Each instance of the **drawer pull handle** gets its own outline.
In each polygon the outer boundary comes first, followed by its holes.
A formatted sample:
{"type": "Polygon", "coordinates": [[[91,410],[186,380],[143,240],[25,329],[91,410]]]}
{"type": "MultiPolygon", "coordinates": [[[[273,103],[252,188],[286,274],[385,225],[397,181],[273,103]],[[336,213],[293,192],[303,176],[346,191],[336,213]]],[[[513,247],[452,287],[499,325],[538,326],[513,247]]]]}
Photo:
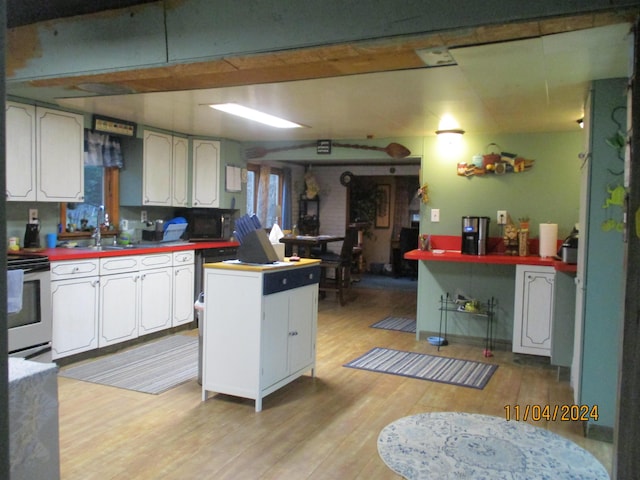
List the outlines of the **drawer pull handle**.
{"type": "Polygon", "coordinates": [[[287,284],[287,280],[288,279],[284,278],[282,280],[282,285],[286,285],[287,284]]]}
{"type": "Polygon", "coordinates": [[[289,332],[289,335],[292,336],[297,336],[298,334],[298,332],[297,331],[296,331],[289,332]]]}

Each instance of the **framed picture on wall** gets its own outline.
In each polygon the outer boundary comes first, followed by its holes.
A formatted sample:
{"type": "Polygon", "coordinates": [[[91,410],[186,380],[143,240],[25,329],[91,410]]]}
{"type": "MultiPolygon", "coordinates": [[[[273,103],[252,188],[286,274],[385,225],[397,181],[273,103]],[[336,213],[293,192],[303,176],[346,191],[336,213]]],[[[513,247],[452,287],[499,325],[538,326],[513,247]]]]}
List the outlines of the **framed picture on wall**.
{"type": "Polygon", "coordinates": [[[375,228],[390,228],[390,191],[391,189],[389,184],[381,184],[377,186],[376,193],[376,207],[375,228]]]}

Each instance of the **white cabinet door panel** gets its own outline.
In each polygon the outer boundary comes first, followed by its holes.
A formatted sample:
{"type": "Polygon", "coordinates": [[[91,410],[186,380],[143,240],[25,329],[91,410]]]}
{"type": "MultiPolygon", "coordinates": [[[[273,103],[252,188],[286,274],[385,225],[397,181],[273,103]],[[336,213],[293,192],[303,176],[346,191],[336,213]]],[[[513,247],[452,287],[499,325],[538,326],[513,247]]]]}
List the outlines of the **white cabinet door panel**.
{"type": "Polygon", "coordinates": [[[56,281],[52,281],[52,303],[53,319],[52,342],[52,358],[55,359],[98,348],[98,314],[99,292],[99,276],[56,281]]]}
{"type": "Polygon", "coordinates": [[[143,335],[171,327],[172,325],[172,286],[173,282],[172,275],[173,268],[162,268],[160,269],[146,270],[140,272],[140,286],[141,292],[140,301],[141,311],[138,334],[143,335]]]}
{"type": "Polygon", "coordinates": [[[172,174],[173,136],[151,131],[144,131],[144,138],[143,161],[143,194],[142,201],[143,205],[171,206],[172,174]]]}
{"type": "Polygon", "coordinates": [[[81,115],[38,107],[36,111],[37,155],[37,180],[38,184],[37,195],[38,201],[69,202],[76,202],[84,200],[84,119],[81,115]]]}
{"type": "Polygon", "coordinates": [[[36,123],[34,106],[7,102],[6,108],[6,200],[23,201],[36,201],[36,138],[35,129],[36,123]]]}
{"type": "Polygon", "coordinates": [[[102,347],[138,337],[138,320],[140,308],[139,301],[139,272],[102,276],[100,282],[100,312],[99,347],[102,347]]]}
{"type": "Polygon", "coordinates": [[[555,270],[551,267],[535,267],[520,264],[516,268],[516,287],[514,307],[514,323],[513,352],[547,356],[551,356],[551,340],[553,316],[555,270]]]}

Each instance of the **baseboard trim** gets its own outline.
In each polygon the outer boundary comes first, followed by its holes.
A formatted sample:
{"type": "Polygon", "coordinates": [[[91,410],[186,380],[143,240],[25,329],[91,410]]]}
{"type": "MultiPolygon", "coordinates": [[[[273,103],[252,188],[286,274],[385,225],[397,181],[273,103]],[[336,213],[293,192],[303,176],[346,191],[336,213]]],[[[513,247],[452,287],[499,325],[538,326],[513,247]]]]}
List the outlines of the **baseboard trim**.
{"type": "Polygon", "coordinates": [[[591,439],[609,443],[613,443],[614,437],[614,431],[613,427],[602,426],[591,423],[586,423],[586,437],[591,439]]]}

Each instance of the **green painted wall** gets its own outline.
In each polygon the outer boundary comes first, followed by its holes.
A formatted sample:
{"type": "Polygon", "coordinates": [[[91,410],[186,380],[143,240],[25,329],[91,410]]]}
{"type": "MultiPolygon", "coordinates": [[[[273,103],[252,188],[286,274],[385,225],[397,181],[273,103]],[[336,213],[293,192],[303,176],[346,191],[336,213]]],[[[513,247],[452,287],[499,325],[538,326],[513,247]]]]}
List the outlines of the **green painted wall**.
{"type": "MultiPolygon", "coordinates": [[[[496,210],[507,210],[513,219],[526,215],[531,219],[531,237],[538,237],[538,224],[551,221],[559,224],[559,239],[564,238],[578,220],[580,175],[581,161],[578,156],[584,146],[584,133],[576,128],[576,132],[507,135],[488,137],[465,135],[462,148],[455,156],[442,151],[434,137],[424,137],[422,172],[422,181],[428,183],[430,200],[428,204],[421,207],[421,232],[442,235],[460,235],[461,217],[465,215],[490,216],[490,236],[501,236],[501,229],[496,223],[496,210]],[[535,161],[533,168],[526,172],[468,177],[457,176],[457,162],[470,161],[473,154],[486,152],[488,143],[497,143],[505,151],[515,153],[535,161]],[[440,208],[440,223],[430,221],[430,208],[440,208]]],[[[438,302],[441,294],[455,294],[458,289],[468,296],[484,301],[493,296],[498,303],[494,333],[495,338],[510,342],[512,338],[515,285],[515,267],[509,266],[419,262],[418,316],[418,331],[437,332],[439,327],[438,302]]],[[[449,323],[449,333],[479,337],[484,337],[484,322],[471,322],[467,316],[454,317],[454,321],[449,323]]]]}
{"type": "Polygon", "coordinates": [[[602,224],[611,217],[622,221],[622,208],[614,205],[607,209],[601,208],[608,196],[607,187],[623,184],[623,176],[614,174],[623,170],[623,163],[617,156],[616,151],[607,144],[606,140],[616,133],[621,127],[615,121],[624,123],[626,118],[626,79],[621,79],[594,81],[592,93],[592,114],[591,166],[588,181],[589,197],[588,201],[589,217],[584,274],[585,289],[580,403],[599,406],[599,421],[588,424],[613,428],[615,421],[615,415],[620,349],[620,334],[623,322],[624,282],[624,250],[623,233],[616,231],[603,231],[602,224]]]}
{"type": "Polygon", "coordinates": [[[575,132],[482,136],[464,135],[462,150],[456,155],[448,155],[440,150],[435,137],[424,137],[422,171],[422,181],[428,183],[430,201],[422,210],[421,232],[434,234],[458,235],[460,231],[461,217],[467,215],[490,217],[490,235],[502,236],[496,221],[497,210],[507,210],[514,221],[525,215],[531,218],[531,237],[538,237],[538,223],[550,222],[559,224],[559,237],[564,238],[578,220],[580,165],[579,153],[583,150],[584,134],[577,126],[575,132]],[[499,145],[502,151],[511,152],[535,161],[534,166],[526,172],[466,177],[456,175],[456,162],[471,162],[472,155],[487,152],[490,142],[499,145]],[[430,211],[433,207],[440,210],[440,223],[430,222],[430,211]]]}

